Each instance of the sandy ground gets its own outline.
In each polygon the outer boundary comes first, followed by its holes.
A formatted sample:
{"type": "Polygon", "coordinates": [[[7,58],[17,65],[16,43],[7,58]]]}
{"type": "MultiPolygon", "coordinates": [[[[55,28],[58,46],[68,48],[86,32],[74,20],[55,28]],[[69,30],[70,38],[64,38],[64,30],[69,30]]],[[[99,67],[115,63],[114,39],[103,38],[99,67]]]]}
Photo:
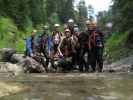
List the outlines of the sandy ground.
{"type": "Polygon", "coordinates": [[[24,91],[24,90],[28,89],[28,88],[20,84],[16,83],[6,82],[1,82],[0,80],[0,97],[7,96],[20,92],[24,91]]]}

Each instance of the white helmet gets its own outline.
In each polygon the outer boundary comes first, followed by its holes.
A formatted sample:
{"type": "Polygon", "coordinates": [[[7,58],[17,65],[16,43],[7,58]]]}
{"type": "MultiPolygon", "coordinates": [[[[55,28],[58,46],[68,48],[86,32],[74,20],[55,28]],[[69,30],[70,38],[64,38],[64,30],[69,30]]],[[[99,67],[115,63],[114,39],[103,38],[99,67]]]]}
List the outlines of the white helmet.
{"type": "Polygon", "coordinates": [[[42,28],[44,28],[44,30],[48,30],[49,27],[46,25],[42,28]]]}
{"type": "Polygon", "coordinates": [[[68,22],[69,23],[74,23],[74,20],[73,19],[69,19],[68,22]]]}
{"type": "Polygon", "coordinates": [[[60,25],[58,24],[54,24],[54,27],[60,27],[60,25]]]}

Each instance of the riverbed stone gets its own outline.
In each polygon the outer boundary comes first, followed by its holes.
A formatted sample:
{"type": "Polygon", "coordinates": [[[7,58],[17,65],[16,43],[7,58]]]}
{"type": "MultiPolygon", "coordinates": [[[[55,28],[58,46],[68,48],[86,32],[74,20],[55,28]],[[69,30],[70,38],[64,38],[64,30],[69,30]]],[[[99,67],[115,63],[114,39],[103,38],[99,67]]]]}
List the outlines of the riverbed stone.
{"type": "Polygon", "coordinates": [[[12,55],[16,53],[16,50],[12,48],[2,48],[4,49],[0,49],[1,60],[5,62],[10,62],[11,60],[12,55]]]}
{"type": "Polygon", "coordinates": [[[39,73],[45,72],[45,69],[42,64],[41,64],[32,58],[28,57],[24,58],[26,59],[20,64],[24,67],[24,71],[30,73],[38,72],[39,73]]]}
{"type": "Polygon", "coordinates": [[[24,59],[24,54],[13,54],[11,57],[11,62],[14,63],[20,63],[24,62],[25,58],[24,59]]]}
{"type": "Polygon", "coordinates": [[[0,73],[8,73],[6,74],[11,73],[14,75],[17,75],[24,72],[24,70],[22,66],[20,65],[14,64],[7,62],[0,62],[0,73]]]}

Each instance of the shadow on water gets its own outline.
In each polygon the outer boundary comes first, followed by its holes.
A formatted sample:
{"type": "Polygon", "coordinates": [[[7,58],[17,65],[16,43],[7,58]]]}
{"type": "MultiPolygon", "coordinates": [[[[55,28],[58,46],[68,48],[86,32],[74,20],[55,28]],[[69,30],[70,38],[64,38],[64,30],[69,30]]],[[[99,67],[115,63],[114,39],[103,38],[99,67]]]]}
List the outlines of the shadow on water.
{"type": "Polygon", "coordinates": [[[14,80],[16,82],[21,83],[25,85],[30,87],[31,88],[27,91],[26,91],[9,96],[0,98],[0,100],[133,100],[133,95],[132,97],[133,89],[133,74],[50,74],[46,75],[32,74],[30,75],[26,75],[19,77],[14,80]]]}

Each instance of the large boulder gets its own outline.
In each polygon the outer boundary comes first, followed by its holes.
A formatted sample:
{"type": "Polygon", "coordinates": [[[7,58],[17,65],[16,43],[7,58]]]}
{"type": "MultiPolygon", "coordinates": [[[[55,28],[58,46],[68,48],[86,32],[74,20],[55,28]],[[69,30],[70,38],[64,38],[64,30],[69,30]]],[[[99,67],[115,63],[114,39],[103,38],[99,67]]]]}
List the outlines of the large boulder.
{"type": "Polygon", "coordinates": [[[12,55],[16,53],[16,50],[12,48],[2,48],[4,49],[0,49],[1,60],[5,62],[10,62],[11,60],[12,55]]]}
{"type": "Polygon", "coordinates": [[[21,63],[24,68],[24,71],[28,73],[40,73],[45,72],[45,69],[43,65],[38,62],[34,59],[29,57],[26,57],[24,61],[21,63]]]}
{"type": "Polygon", "coordinates": [[[9,60],[13,63],[19,63],[19,64],[23,63],[25,59],[23,54],[14,54],[11,56],[11,60],[9,60]]]}

